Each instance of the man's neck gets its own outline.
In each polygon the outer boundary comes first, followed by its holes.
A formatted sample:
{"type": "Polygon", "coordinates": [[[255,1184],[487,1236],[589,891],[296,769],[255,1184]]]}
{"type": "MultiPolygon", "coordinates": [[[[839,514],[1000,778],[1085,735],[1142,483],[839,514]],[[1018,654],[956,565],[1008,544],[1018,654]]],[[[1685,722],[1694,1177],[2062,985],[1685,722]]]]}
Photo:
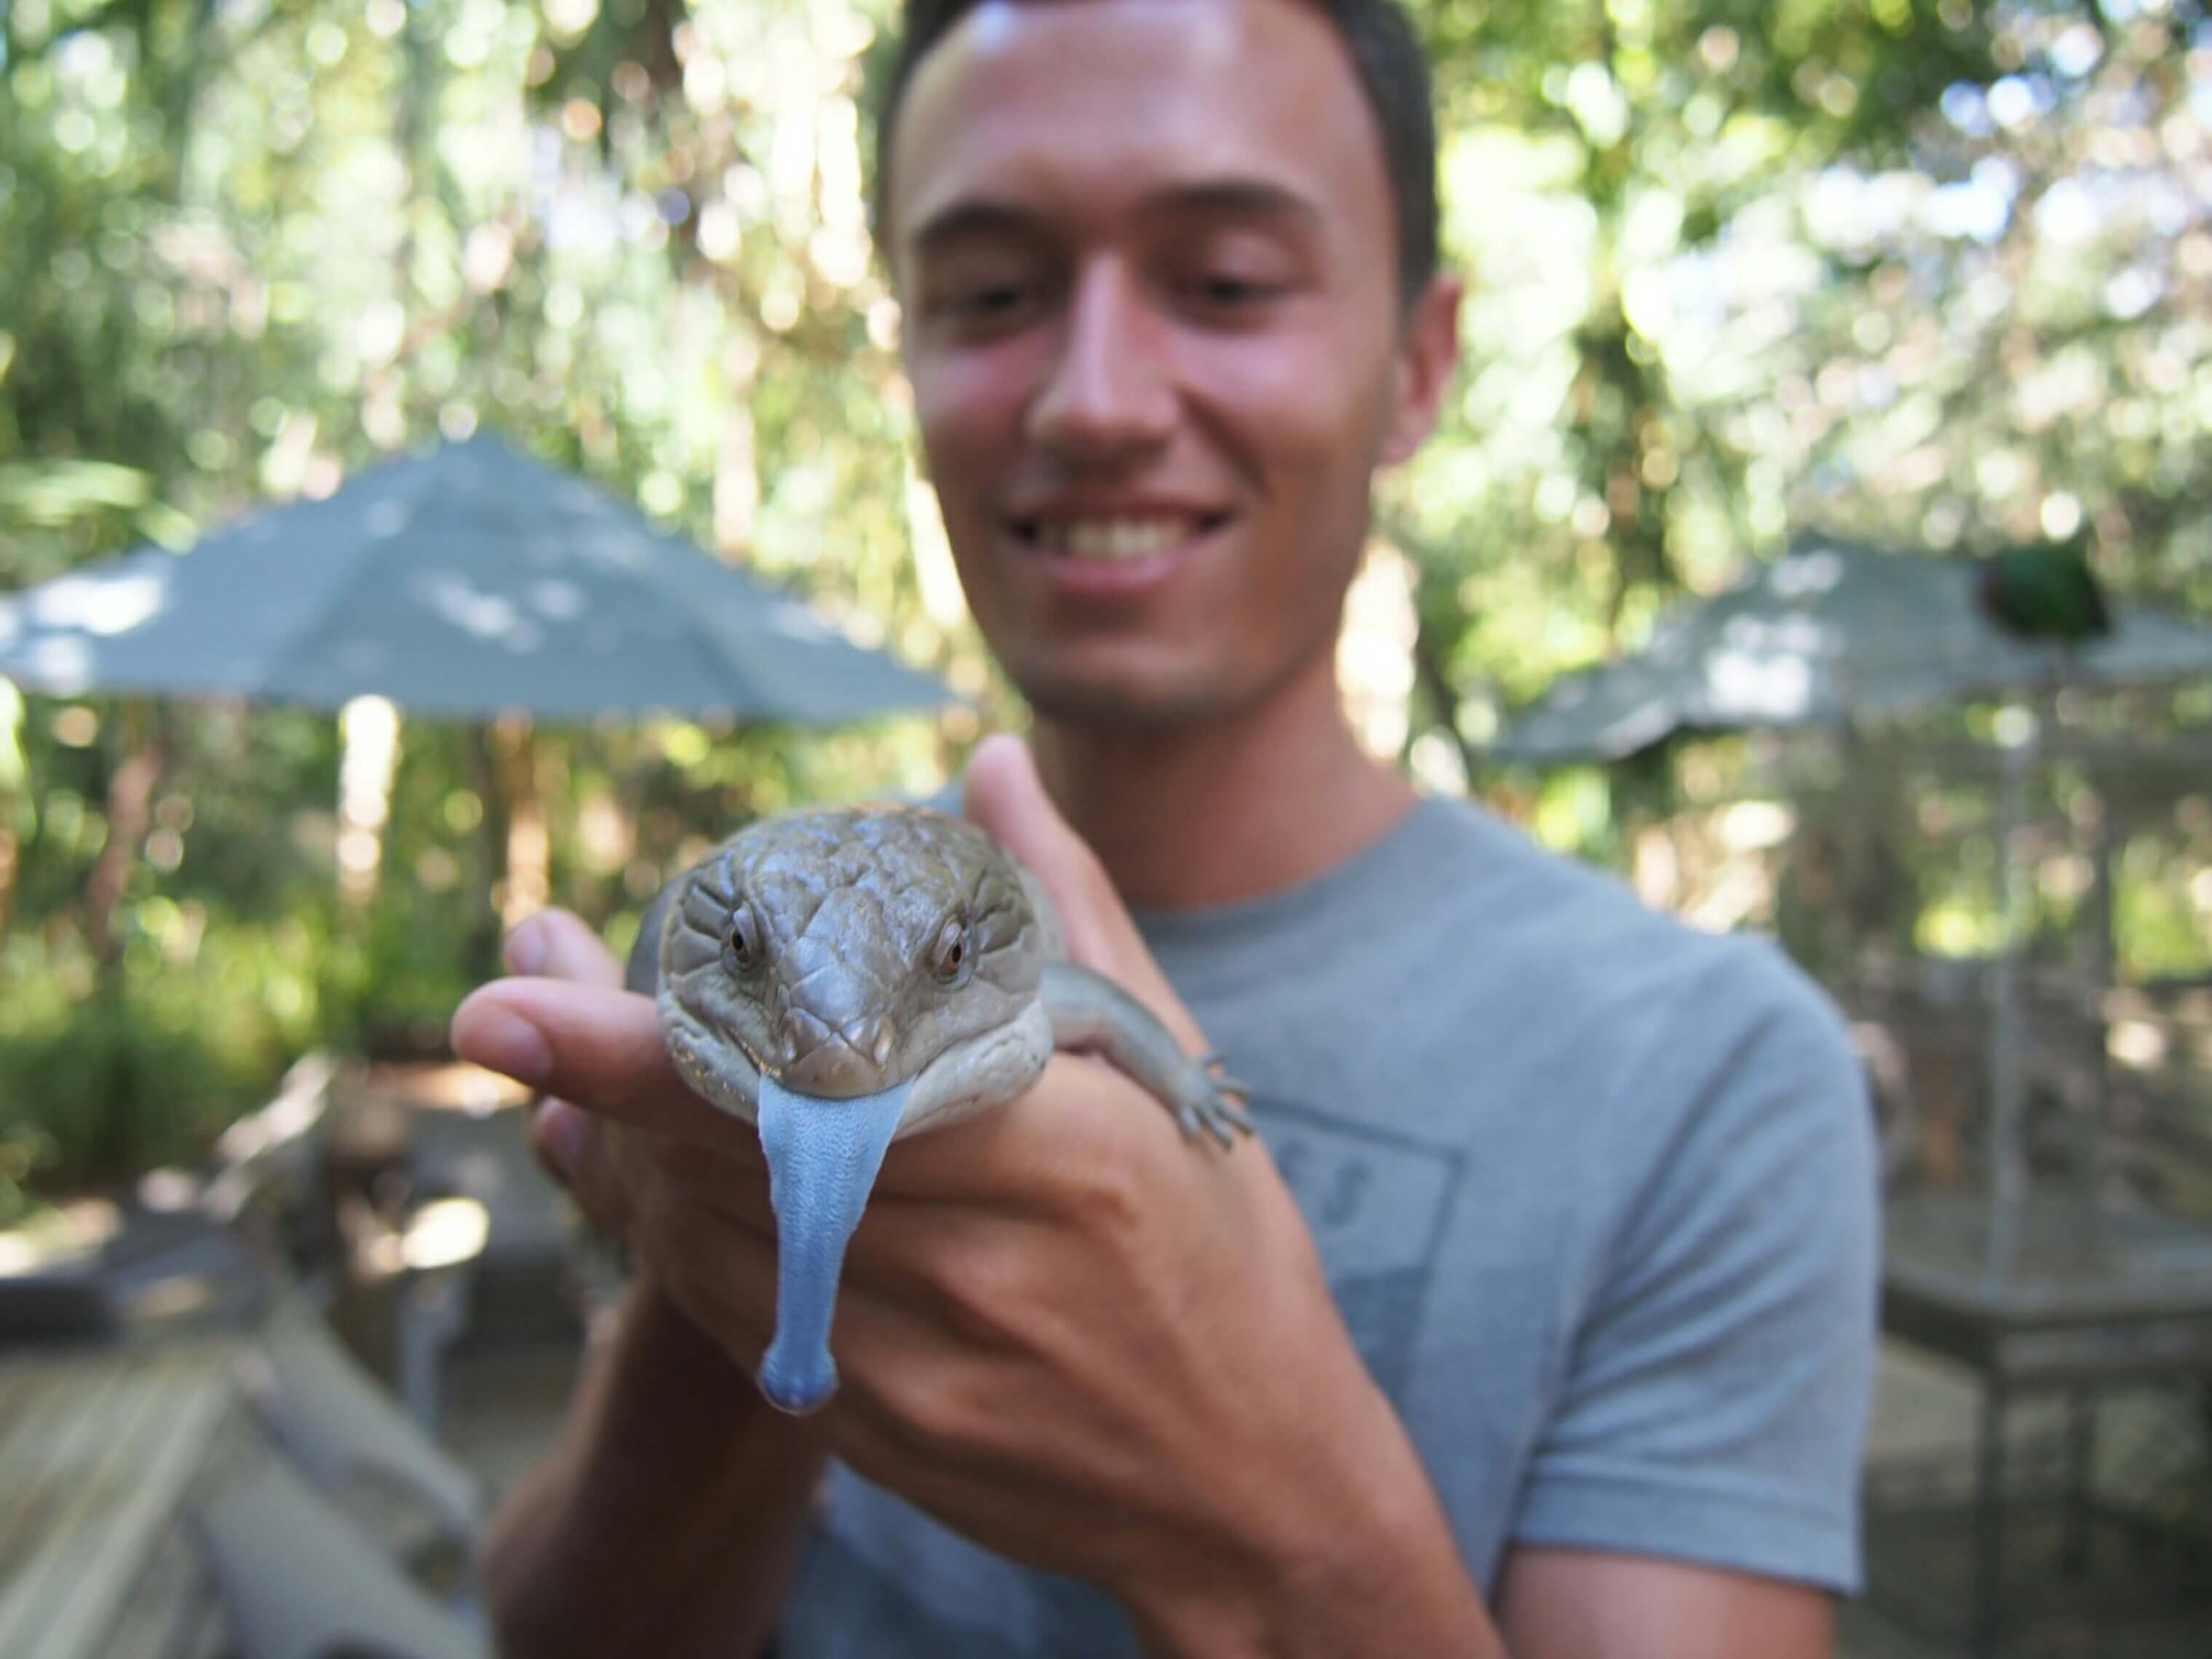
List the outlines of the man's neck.
{"type": "Polygon", "coordinates": [[[1138,909],[1188,909],[1257,897],[1316,877],[1350,857],[1395,824],[1415,802],[1414,792],[1401,775],[1364,753],[1344,718],[1333,675],[1325,671],[1304,678],[1232,720],[1166,730],[1112,730],[1038,720],[1031,739],[1043,784],[1063,815],[1098,854],[1126,902],[1138,909]]]}

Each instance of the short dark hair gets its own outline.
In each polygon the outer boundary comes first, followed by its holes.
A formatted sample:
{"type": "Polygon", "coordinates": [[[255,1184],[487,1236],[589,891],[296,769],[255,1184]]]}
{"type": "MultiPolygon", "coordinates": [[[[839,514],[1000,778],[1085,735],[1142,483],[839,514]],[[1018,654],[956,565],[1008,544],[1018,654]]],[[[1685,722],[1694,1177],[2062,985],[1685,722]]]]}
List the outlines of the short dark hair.
{"type": "MultiPolygon", "coordinates": [[[[1436,274],[1438,258],[1438,213],[1436,181],[1436,138],[1429,62],[1416,28],[1401,0],[1298,0],[1320,12],[1347,47],[1364,95],[1376,120],[1395,210],[1399,289],[1401,305],[1410,308],[1436,274]]],[[[890,55],[875,100],[875,168],[872,209],[879,237],[888,225],[892,141],[905,94],[919,63],[982,0],[905,0],[903,29],[886,46],[890,55]]]]}

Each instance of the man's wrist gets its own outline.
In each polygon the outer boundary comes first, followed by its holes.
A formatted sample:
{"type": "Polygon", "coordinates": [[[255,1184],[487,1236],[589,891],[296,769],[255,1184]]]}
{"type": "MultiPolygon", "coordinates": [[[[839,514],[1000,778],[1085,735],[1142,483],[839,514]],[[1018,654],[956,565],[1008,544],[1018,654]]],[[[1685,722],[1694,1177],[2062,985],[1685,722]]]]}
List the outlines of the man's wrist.
{"type": "Polygon", "coordinates": [[[1336,1483],[1316,1480],[1307,1500],[1256,1520],[1243,1551],[1220,1558],[1241,1565],[1143,1586],[1122,1598],[1150,1659],[1359,1659],[1418,1654],[1468,1659],[1505,1659],[1503,1644],[1459,1555],[1455,1540],[1423,1470],[1394,1414],[1376,1395],[1374,1407],[1384,1421],[1366,1437],[1367,1454],[1334,1460],[1345,1476],[1336,1483]]]}
{"type": "Polygon", "coordinates": [[[488,1528],[479,1567],[502,1651],[519,1653],[750,1653],[774,1618],[824,1460],[815,1429],[772,1410],[742,1369],[648,1277],[641,1274],[624,1292],[612,1326],[589,1361],[559,1449],[510,1495],[488,1528]]]}
{"type": "Polygon", "coordinates": [[[596,1443],[595,1462],[611,1465],[619,1479],[627,1459],[655,1452],[671,1434],[690,1449],[694,1474],[708,1466],[720,1444],[778,1431],[796,1443],[815,1440],[811,1426],[776,1413],[762,1399],[751,1378],[711,1334],[689,1316],[661,1283],[643,1270],[634,1277],[605,1337],[604,1376],[599,1387],[586,1390],[587,1412],[582,1415],[596,1443]]]}

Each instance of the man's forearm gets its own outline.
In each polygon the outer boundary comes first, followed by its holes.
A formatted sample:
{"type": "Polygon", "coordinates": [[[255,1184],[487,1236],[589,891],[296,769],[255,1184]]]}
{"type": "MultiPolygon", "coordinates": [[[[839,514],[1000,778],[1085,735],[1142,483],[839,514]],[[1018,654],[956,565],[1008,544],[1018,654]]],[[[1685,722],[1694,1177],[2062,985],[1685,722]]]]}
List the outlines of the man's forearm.
{"type": "Polygon", "coordinates": [[[592,1358],[556,1451],[506,1500],[487,1529],[480,1567],[502,1652],[516,1659],[548,1659],[561,1654],[749,1656],[757,1653],[776,1614],[824,1456],[808,1426],[771,1411],[738,1369],[648,1280],[641,1279],[623,1300],[614,1331],[592,1358]]]}
{"type": "Polygon", "coordinates": [[[1507,1659],[1507,1651],[1493,1621],[1449,1547],[1401,1559],[1381,1552],[1358,1565],[1347,1558],[1344,1577],[1322,1578],[1265,1595],[1192,1605],[1160,1620],[1137,1617],[1149,1659],[1384,1659],[1414,1653],[1462,1659],[1507,1659]]]}

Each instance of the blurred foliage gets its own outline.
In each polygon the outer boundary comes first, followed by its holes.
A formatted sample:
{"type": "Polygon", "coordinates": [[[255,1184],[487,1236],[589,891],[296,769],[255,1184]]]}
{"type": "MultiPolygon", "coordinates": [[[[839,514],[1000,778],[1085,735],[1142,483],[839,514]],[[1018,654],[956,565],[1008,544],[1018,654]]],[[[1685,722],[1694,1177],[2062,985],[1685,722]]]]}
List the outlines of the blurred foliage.
{"type": "MultiPolygon", "coordinates": [[[[1638,872],[1640,884],[1715,926],[1788,921],[1792,880],[1742,880],[1773,848],[1762,746],[1724,742],[1613,769],[1538,775],[1486,766],[1485,740],[1558,672],[1638,642],[1658,608],[1814,523],[1932,551],[2084,530],[2115,590],[2212,611],[2204,518],[2212,446],[2212,40],[2197,1],[1601,0],[1543,8],[1416,0],[1437,63],[1448,255],[1468,273],[1465,368],[1437,439],[1385,489],[1413,689],[1383,740],[1431,787],[1475,788],[1550,842],[1638,872]]],[[[489,422],[982,698],[987,722],[1018,717],[969,628],[915,452],[896,304],[867,239],[866,81],[889,0],[15,0],[0,9],[0,588],[27,584],[142,541],[185,548],[202,527],[269,500],[323,493],[378,456],[489,422]]],[[[0,681],[0,1206],[28,1179],[67,1185],[189,1152],[308,1044],[424,1042],[471,981],[507,805],[472,732],[406,723],[373,902],[338,897],[336,723],[298,711],[16,699],[0,681]]],[[[522,781],[544,823],[552,894],[626,940],[645,896],[708,835],[745,814],[823,794],[933,787],[977,729],[957,716],[824,736],[665,726],[535,733],[522,781]]],[[[2124,860],[2122,958],[2135,972],[2205,970],[2212,821],[2201,794],[2124,860]]],[[[1905,900],[1886,923],[1922,949],[1988,946],[1986,827],[1944,819],[1934,790],[1896,808],[1932,848],[1885,869],[1905,900]]],[[[1801,828],[1850,819],[1859,772],[1795,753],[1801,828]]]]}

